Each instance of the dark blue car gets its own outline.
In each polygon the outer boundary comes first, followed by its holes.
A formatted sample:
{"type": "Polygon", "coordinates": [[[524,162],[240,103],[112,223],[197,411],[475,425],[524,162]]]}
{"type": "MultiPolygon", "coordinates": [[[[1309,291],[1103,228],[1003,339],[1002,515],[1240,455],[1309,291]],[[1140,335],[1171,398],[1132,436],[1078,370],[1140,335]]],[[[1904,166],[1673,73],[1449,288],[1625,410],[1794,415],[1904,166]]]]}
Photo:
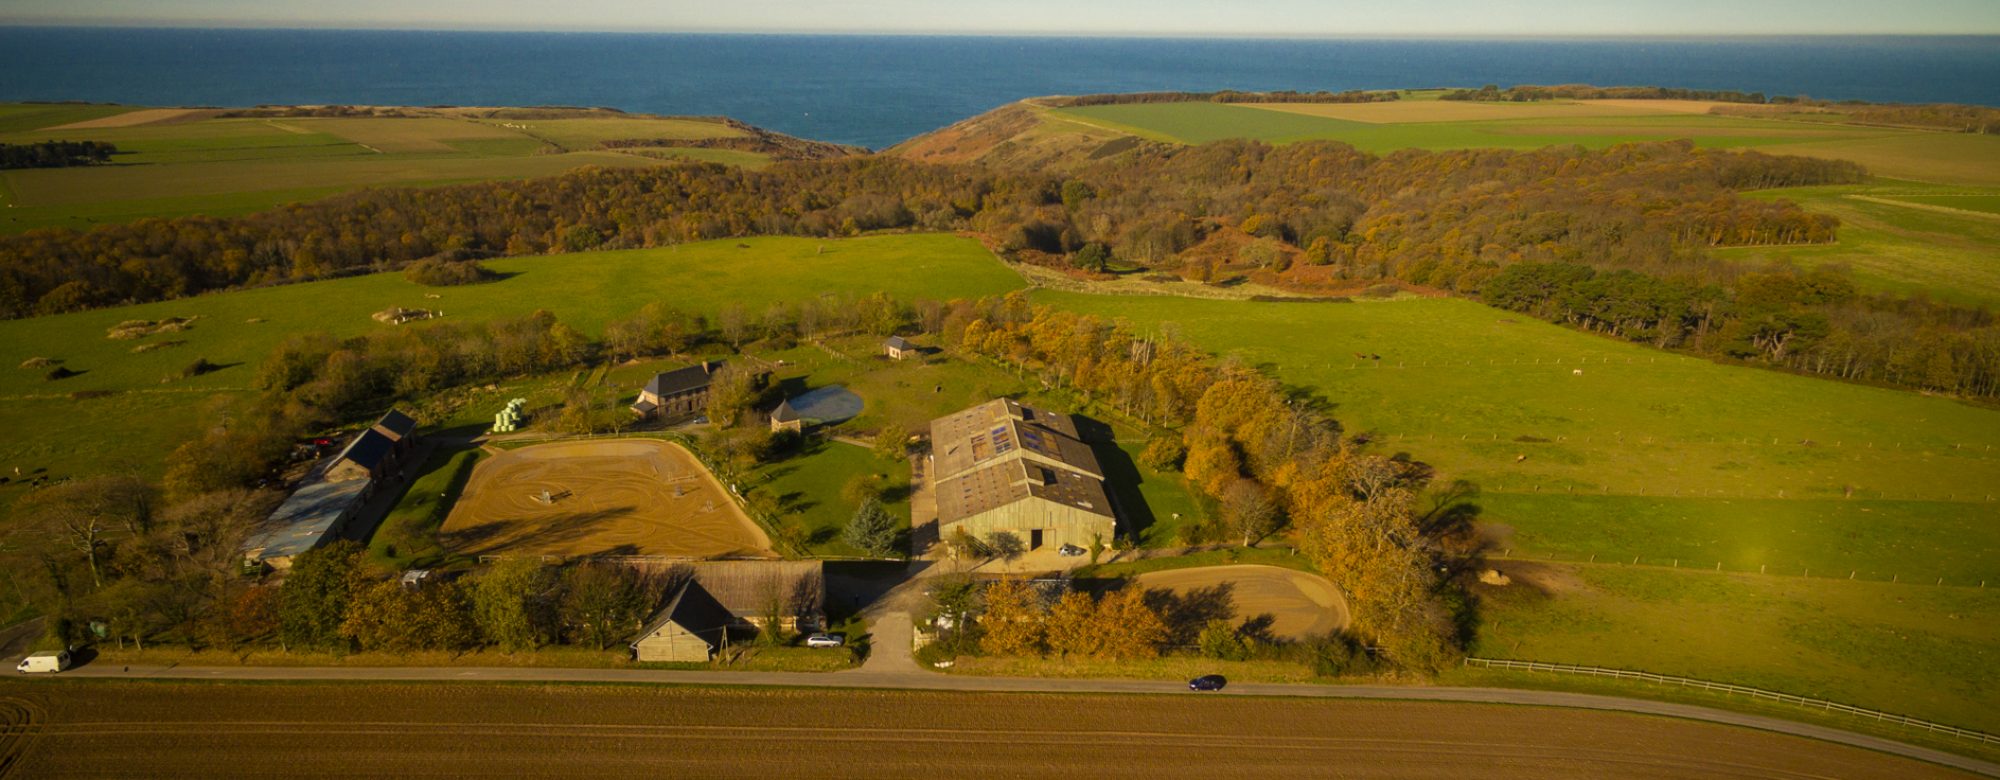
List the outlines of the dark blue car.
{"type": "Polygon", "coordinates": [[[1225,676],[1212,674],[1194,678],[1189,683],[1190,690],[1197,691],[1220,691],[1227,683],[1225,676]]]}

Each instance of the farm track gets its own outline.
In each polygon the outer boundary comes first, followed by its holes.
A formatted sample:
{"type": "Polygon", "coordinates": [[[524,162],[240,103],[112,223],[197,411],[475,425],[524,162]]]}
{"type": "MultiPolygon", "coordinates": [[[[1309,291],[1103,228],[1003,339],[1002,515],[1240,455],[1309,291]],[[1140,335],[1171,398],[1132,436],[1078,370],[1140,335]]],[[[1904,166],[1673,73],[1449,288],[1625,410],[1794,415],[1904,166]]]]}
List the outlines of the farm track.
{"type": "Polygon", "coordinates": [[[702,777],[763,777],[837,754],[844,776],[913,777],[951,771],[971,776],[1050,777],[1083,774],[1115,778],[1322,776],[1334,766],[1342,777],[1601,777],[1914,778],[1963,776],[1943,767],[1814,740],[1677,719],[1568,709],[1406,701],[1340,701],[1222,696],[1008,693],[639,686],[423,684],[214,685],[182,681],[144,684],[0,684],[46,704],[38,744],[16,752],[21,776],[232,776],[291,777],[354,774],[409,777],[474,776],[594,777],[646,768],[702,777]]]}
{"type": "Polygon", "coordinates": [[[39,706],[28,700],[10,697],[0,697],[0,778],[14,777],[17,767],[32,750],[46,717],[39,706]]]}

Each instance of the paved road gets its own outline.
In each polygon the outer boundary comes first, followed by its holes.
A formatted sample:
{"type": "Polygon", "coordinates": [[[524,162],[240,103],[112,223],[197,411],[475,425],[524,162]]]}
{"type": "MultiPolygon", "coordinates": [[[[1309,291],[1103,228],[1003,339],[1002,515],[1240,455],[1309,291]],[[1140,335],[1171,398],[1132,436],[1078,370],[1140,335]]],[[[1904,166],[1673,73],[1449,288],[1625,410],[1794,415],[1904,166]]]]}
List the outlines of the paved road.
{"type": "MultiPolygon", "coordinates": [[[[935,674],[921,671],[879,671],[871,663],[859,669],[830,673],[680,671],[651,670],[485,667],[308,667],[85,666],[64,673],[63,677],[237,680],[426,681],[501,681],[642,683],[719,686],[775,686],[813,688],[872,688],[963,691],[1153,694],[1203,696],[1222,695],[1488,703],[1571,708],[1656,715],[1763,730],[1842,744],[1920,760],[1993,777],[2000,777],[2000,764],[1823,726],[1683,704],[1551,691],[1454,687],[1357,686],[1239,683],[1218,694],[1191,694],[1182,683],[1167,681],[985,677],[935,674]]],[[[883,666],[906,668],[907,655],[883,666]]]]}

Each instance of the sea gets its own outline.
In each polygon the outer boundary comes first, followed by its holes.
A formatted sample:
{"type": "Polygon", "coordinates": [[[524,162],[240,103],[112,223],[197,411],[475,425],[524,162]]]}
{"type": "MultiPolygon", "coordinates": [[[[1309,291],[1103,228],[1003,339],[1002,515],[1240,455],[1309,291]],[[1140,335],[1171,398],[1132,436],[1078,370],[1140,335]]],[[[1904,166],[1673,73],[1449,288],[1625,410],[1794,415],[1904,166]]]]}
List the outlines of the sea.
{"type": "Polygon", "coordinates": [[[729,116],[792,135],[878,148],[1030,96],[1161,90],[1333,90],[1576,83],[1727,89],[1831,99],[2000,105],[2000,37],[1807,37],[1555,39],[1244,39],[688,34],[0,27],[0,101],[63,100],[173,106],[244,106],[260,104],[531,105],[603,106],[644,113],[729,116]]]}

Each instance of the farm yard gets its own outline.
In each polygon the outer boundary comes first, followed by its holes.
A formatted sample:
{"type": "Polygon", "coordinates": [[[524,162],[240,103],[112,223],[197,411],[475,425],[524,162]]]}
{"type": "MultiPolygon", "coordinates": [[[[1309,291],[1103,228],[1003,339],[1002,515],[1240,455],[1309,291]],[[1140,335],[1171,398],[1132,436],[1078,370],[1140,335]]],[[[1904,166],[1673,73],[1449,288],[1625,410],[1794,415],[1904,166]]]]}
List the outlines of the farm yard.
{"type": "Polygon", "coordinates": [[[440,541],[453,551],[470,556],[552,555],[559,556],[629,555],[697,558],[769,556],[771,543],[762,530],[744,514],[722,485],[683,447],[669,442],[628,439],[549,443],[505,451],[482,460],[472,471],[470,481],[439,531],[440,541]]]}
{"type": "Polygon", "coordinates": [[[1351,777],[1441,776],[1490,778],[1797,774],[1903,780],[1959,774],[1913,760],[1795,737],[1668,718],[1551,708],[1394,701],[1319,701],[1277,698],[716,688],[623,685],[98,683],[65,685],[7,682],[0,690],[8,720],[27,726],[10,732],[4,754],[23,776],[57,778],[132,773],[212,775],[216,766],[259,777],[317,777],[337,773],[597,777],[638,766],[671,765],[692,776],[762,776],[796,769],[801,751],[834,750],[845,773],[895,777],[919,767],[1023,777],[1070,777],[1080,765],[1109,778],[1246,777],[1319,773],[1334,765],[1351,777]]]}
{"type": "Polygon", "coordinates": [[[0,143],[28,143],[54,139],[113,143],[120,151],[113,164],[82,169],[0,170],[0,235],[44,227],[87,228],[95,224],[187,215],[234,216],[365,187],[418,186],[555,175],[580,166],[633,167],[691,160],[758,167],[770,163],[769,155],[749,151],[662,146],[628,150],[601,149],[603,140],[683,141],[744,136],[744,131],[716,121],[573,111],[561,118],[496,118],[491,110],[404,109],[409,117],[219,117],[220,112],[111,106],[0,105],[0,143]]]}

